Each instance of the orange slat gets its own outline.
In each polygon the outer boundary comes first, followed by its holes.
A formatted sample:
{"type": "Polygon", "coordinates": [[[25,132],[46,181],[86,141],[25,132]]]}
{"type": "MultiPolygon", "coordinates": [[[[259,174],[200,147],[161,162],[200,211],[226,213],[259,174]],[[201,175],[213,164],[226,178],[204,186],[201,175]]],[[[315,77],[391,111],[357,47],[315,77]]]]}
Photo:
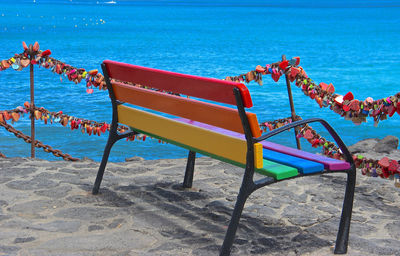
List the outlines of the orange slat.
{"type": "Polygon", "coordinates": [[[149,87],[186,95],[228,104],[237,105],[233,91],[235,87],[239,89],[241,93],[244,106],[248,108],[253,106],[250,94],[247,87],[240,83],[196,76],[177,73],[149,68],[123,63],[107,60],[103,62],[105,64],[109,77],[121,81],[129,82],[149,87]]]}
{"type": "MultiPolygon", "coordinates": [[[[230,108],[187,98],[168,94],[121,83],[117,82],[113,82],[112,85],[115,96],[117,100],[139,106],[162,112],[200,122],[216,126],[233,131],[243,133],[242,124],[237,110],[230,108]]],[[[252,113],[247,113],[247,115],[252,131],[254,137],[259,137],[261,134],[256,115],[252,113]]]]}

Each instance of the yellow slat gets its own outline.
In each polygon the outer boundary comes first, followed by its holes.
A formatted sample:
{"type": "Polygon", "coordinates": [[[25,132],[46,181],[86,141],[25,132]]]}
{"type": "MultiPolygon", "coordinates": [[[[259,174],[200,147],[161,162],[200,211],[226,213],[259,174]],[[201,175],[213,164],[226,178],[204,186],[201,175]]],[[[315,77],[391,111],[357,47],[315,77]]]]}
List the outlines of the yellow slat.
{"type": "MultiPolygon", "coordinates": [[[[165,117],[122,105],[118,105],[118,120],[119,122],[137,129],[189,146],[230,160],[245,164],[246,162],[247,145],[245,140],[221,134],[205,129],[176,121],[165,117]]],[[[255,146],[255,168],[262,168],[263,159],[262,156],[262,145],[258,143],[255,146]]]]}
{"type": "Polygon", "coordinates": [[[264,159],[263,158],[263,147],[261,143],[255,143],[254,146],[254,162],[255,168],[262,168],[263,166],[264,159]]]}

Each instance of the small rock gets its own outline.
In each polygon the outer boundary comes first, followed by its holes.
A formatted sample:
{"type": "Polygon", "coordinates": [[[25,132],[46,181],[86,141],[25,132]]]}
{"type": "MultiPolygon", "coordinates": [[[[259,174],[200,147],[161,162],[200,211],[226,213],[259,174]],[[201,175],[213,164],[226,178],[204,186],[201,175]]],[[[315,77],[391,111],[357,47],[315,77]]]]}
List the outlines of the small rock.
{"type": "Polygon", "coordinates": [[[395,239],[399,238],[400,236],[400,231],[398,227],[400,226],[400,221],[394,221],[394,222],[386,224],[385,228],[390,235],[395,239]]]}
{"type": "Polygon", "coordinates": [[[21,249],[20,247],[12,246],[0,245],[0,252],[4,255],[15,255],[17,254],[13,254],[15,253],[21,249]]]}
{"type": "Polygon", "coordinates": [[[52,222],[46,223],[35,224],[30,226],[30,224],[26,227],[30,229],[37,230],[51,232],[66,233],[70,233],[77,232],[79,229],[81,225],[80,221],[69,221],[57,220],[52,222]]]}
{"type": "Polygon", "coordinates": [[[117,214],[115,210],[106,208],[94,207],[74,207],[72,208],[66,208],[61,210],[55,214],[54,215],[54,216],[64,218],[77,219],[82,220],[103,219],[115,217],[117,214]]]}
{"type": "Polygon", "coordinates": [[[72,187],[70,186],[64,186],[60,187],[57,187],[44,190],[42,190],[34,191],[34,193],[38,195],[47,197],[52,198],[60,198],[65,197],[68,193],[68,192],[72,190],[72,187]]]}
{"type": "Polygon", "coordinates": [[[98,230],[102,230],[105,228],[103,226],[97,225],[90,225],[88,228],[88,230],[89,232],[98,230]]]}
{"type": "Polygon", "coordinates": [[[8,203],[6,201],[2,200],[0,200],[0,207],[7,206],[8,206],[8,203]]]}
{"type": "Polygon", "coordinates": [[[375,139],[377,138],[373,139],[368,139],[362,140],[353,145],[349,146],[348,147],[349,151],[354,154],[355,153],[362,153],[367,152],[372,150],[379,141],[379,139],[375,139]]]}
{"type": "Polygon", "coordinates": [[[135,157],[126,158],[125,161],[128,162],[137,162],[144,161],[144,158],[137,156],[133,156],[135,157]]]}
{"type": "Polygon", "coordinates": [[[185,248],[180,244],[171,242],[166,242],[155,248],[148,251],[153,253],[156,252],[161,252],[165,253],[167,251],[171,251],[177,249],[183,250],[181,249],[185,248]]]}
{"type": "Polygon", "coordinates": [[[6,186],[13,189],[18,190],[29,190],[47,188],[51,188],[55,187],[59,185],[59,182],[54,181],[47,179],[43,178],[45,177],[36,176],[30,180],[21,180],[17,179],[7,183],[6,186]]]}
{"type": "Polygon", "coordinates": [[[33,237],[28,237],[24,238],[16,238],[14,241],[14,243],[24,243],[33,241],[36,239],[33,237]]]}
{"type": "Polygon", "coordinates": [[[397,137],[389,135],[390,136],[387,136],[383,139],[379,141],[378,142],[373,148],[375,152],[382,153],[390,153],[391,151],[396,150],[399,144],[399,140],[397,137]]]}
{"type": "Polygon", "coordinates": [[[115,220],[106,226],[111,229],[112,229],[116,228],[121,227],[123,222],[125,222],[124,219],[117,219],[115,220]]]}
{"type": "Polygon", "coordinates": [[[298,204],[292,203],[283,210],[282,216],[288,219],[289,222],[295,225],[299,226],[308,227],[327,220],[330,218],[330,214],[323,212],[317,213],[310,205],[304,204],[298,204]],[[314,214],[309,214],[312,213],[314,214]]]}
{"type": "Polygon", "coordinates": [[[4,220],[10,219],[11,217],[11,216],[0,214],[0,222],[4,220]]]}
{"type": "Polygon", "coordinates": [[[83,157],[81,161],[86,162],[96,162],[92,159],[87,157],[83,157]]]}

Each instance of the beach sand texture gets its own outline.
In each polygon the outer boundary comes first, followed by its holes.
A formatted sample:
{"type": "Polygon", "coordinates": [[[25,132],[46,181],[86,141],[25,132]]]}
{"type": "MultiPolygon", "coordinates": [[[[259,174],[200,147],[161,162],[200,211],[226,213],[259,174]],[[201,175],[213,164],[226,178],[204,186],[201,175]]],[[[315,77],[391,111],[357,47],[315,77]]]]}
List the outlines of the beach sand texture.
{"type": "MultiPolygon", "coordinates": [[[[241,180],[242,169],[205,157],[196,159],[194,188],[185,190],[181,188],[186,163],[186,159],[168,160],[145,160],[135,157],[126,162],[108,164],[99,195],[92,196],[91,189],[100,163],[89,160],[77,162],[34,160],[27,158],[0,158],[0,255],[154,255],[217,255],[229,221],[241,180]]],[[[331,174],[285,181],[268,186],[253,193],[247,202],[237,234],[232,255],[332,255],[332,247],[336,238],[342,201],[344,194],[345,174],[331,174]]],[[[394,187],[391,181],[358,175],[348,255],[400,255],[400,200],[399,189],[394,187]]]]}

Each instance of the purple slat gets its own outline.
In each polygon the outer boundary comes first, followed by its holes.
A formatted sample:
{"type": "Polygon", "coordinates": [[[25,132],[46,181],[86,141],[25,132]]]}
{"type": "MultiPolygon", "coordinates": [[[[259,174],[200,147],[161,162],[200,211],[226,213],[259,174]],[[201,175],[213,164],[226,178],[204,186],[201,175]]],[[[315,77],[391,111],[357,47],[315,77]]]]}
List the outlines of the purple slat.
{"type": "MultiPolygon", "coordinates": [[[[326,169],[334,171],[337,170],[345,170],[350,169],[350,164],[344,161],[330,158],[320,155],[315,154],[308,152],[285,146],[271,142],[267,141],[263,141],[259,143],[261,143],[264,148],[278,152],[301,158],[317,162],[323,164],[326,169]]],[[[194,121],[182,118],[177,119],[182,122],[188,123],[193,125],[211,130],[224,134],[235,137],[242,138],[244,139],[244,135],[240,133],[235,132],[221,128],[199,122],[194,121]]]]}

